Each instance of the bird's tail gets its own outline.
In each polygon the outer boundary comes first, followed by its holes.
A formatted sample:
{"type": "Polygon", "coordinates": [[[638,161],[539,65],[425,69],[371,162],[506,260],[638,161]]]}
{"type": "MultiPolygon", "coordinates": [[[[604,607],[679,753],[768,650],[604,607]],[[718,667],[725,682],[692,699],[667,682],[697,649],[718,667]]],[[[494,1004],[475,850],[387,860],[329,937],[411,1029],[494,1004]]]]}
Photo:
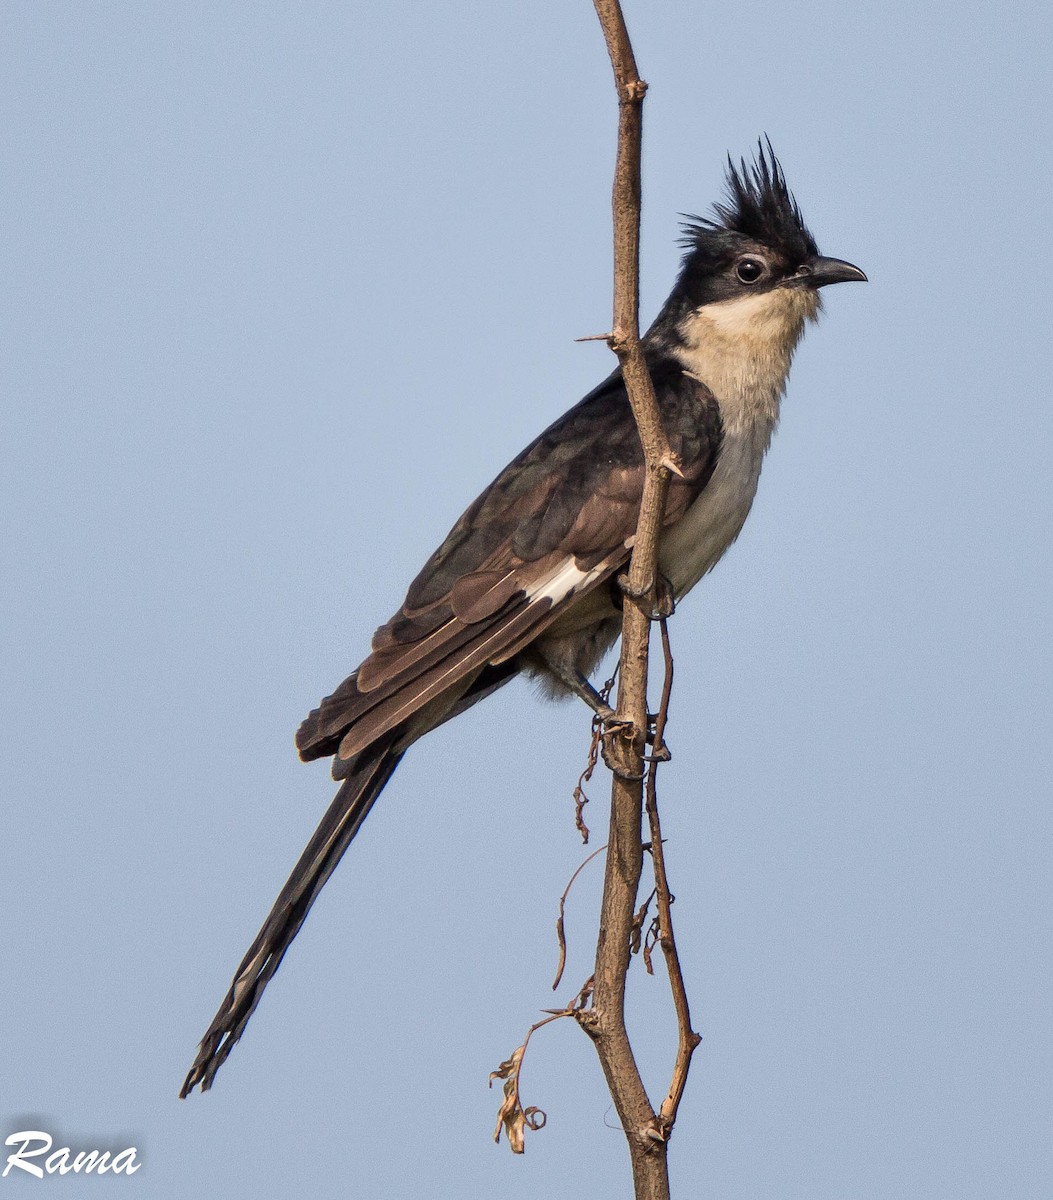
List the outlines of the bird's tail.
{"type": "Polygon", "coordinates": [[[392,750],[392,739],[386,739],[364,750],[352,767],[278,897],[270,913],[240,965],[229,990],[201,1042],[196,1058],[179,1093],[183,1099],[198,1085],[203,1092],[210,1087],[217,1072],[241,1036],[264,991],[315,900],[400,761],[403,753],[392,750]]]}

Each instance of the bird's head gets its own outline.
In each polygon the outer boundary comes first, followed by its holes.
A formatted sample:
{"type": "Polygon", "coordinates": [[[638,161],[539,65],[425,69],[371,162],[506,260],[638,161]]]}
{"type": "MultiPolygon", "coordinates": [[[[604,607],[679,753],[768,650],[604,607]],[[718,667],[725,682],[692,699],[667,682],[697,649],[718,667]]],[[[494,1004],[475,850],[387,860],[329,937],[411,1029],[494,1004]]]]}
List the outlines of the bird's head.
{"type": "Polygon", "coordinates": [[[794,199],[769,142],[763,142],[753,163],[728,161],[726,199],[714,205],[713,217],[687,216],[681,242],[686,248],[680,275],[654,331],[670,335],[704,307],[708,321],[732,335],[746,331],[776,337],[783,331],[795,343],[806,319],[814,319],[820,307],[819,288],[838,282],[867,280],[863,271],[850,263],[821,255],[794,199]]]}

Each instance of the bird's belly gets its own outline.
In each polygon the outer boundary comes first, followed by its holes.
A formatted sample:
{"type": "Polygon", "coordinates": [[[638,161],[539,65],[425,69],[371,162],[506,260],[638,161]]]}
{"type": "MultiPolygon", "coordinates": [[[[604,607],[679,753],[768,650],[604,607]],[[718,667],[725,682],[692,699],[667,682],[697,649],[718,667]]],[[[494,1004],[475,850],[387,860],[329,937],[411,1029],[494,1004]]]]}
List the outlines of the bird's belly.
{"type": "Polygon", "coordinates": [[[683,596],[716,564],[741,531],[756,493],[764,449],[751,436],[725,437],[717,466],[708,484],[679,522],[663,534],[659,549],[659,565],[661,572],[670,582],[676,597],[683,596]]]}

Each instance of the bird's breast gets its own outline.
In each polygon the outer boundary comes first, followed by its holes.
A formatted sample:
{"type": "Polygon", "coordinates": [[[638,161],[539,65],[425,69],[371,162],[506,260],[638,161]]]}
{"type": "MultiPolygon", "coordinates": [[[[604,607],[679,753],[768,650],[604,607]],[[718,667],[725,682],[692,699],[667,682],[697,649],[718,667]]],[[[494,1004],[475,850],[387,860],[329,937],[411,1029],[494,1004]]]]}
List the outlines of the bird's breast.
{"type": "Polygon", "coordinates": [[[685,372],[707,386],[721,409],[723,435],[717,464],[708,483],[682,519],[664,533],[659,549],[659,566],[679,598],[716,564],[740,532],[754,500],[764,456],[778,420],[780,402],[793,353],[807,317],[815,312],[814,301],[780,290],[753,298],[706,306],[692,313],[680,326],[680,344],[675,352],[685,372]]]}
{"type": "Polygon", "coordinates": [[[715,565],[738,535],[748,515],[756,493],[767,437],[760,438],[755,430],[732,428],[726,432],[716,467],[707,485],[682,518],[664,533],[659,548],[659,566],[662,573],[670,582],[677,597],[683,596],[715,565]]]}

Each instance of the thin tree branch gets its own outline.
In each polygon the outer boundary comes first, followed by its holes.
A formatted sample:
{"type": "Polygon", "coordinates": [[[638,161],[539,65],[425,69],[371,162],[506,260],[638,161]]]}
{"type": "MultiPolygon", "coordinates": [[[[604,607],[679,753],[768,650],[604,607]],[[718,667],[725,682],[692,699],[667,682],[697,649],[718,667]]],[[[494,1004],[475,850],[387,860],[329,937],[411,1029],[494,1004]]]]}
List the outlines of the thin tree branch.
{"type": "Polygon", "coordinates": [[[553,992],[559,987],[565,967],[567,947],[565,933],[565,908],[567,899],[575,881],[587,865],[595,858],[607,849],[606,843],[586,857],[573,873],[559,901],[559,913],[556,925],[557,938],[559,947],[559,957],[556,974],[552,987],[553,992]]]}
{"type": "MultiPolygon", "coordinates": [[[[609,842],[597,949],[591,1021],[580,1021],[594,1041],[629,1148],[637,1200],[665,1200],[669,1195],[665,1132],[647,1096],[626,1031],[624,1005],[631,933],[642,866],[641,830],[647,718],[646,688],[650,618],[641,602],[624,604],[617,713],[608,742],[608,760],[614,772],[609,842]]],[[[626,593],[630,597],[654,596],[657,573],[657,545],[670,469],[677,469],[667,442],[639,338],[638,298],[639,294],[640,156],[642,137],[642,103],[647,87],[639,77],[619,0],[594,0],[612,62],[619,105],[618,147],[613,192],[614,248],[614,317],[610,345],[617,354],[640,435],[647,468],[626,593]]]]}
{"type": "MultiPolygon", "coordinates": [[[[675,942],[671,914],[673,898],[668,886],[656,791],[656,775],[659,759],[655,757],[649,767],[646,783],[646,809],[649,820],[656,887],[658,915],[658,940],[664,954],[678,1025],[678,1049],[668,1093],[661,1106],[658,1117],[661,1132],[667,1140],[671,1132],[686,1083],[692,1055],[702,1038],[692,1029],[689,1005],[675,942]]],[[[663,690],[655,727],[654,747],[656,754],[664,747],[663,737],[668,714],[674,668],[666,618],[660,621],[661,638],[665,668],[663,690]]]]}

